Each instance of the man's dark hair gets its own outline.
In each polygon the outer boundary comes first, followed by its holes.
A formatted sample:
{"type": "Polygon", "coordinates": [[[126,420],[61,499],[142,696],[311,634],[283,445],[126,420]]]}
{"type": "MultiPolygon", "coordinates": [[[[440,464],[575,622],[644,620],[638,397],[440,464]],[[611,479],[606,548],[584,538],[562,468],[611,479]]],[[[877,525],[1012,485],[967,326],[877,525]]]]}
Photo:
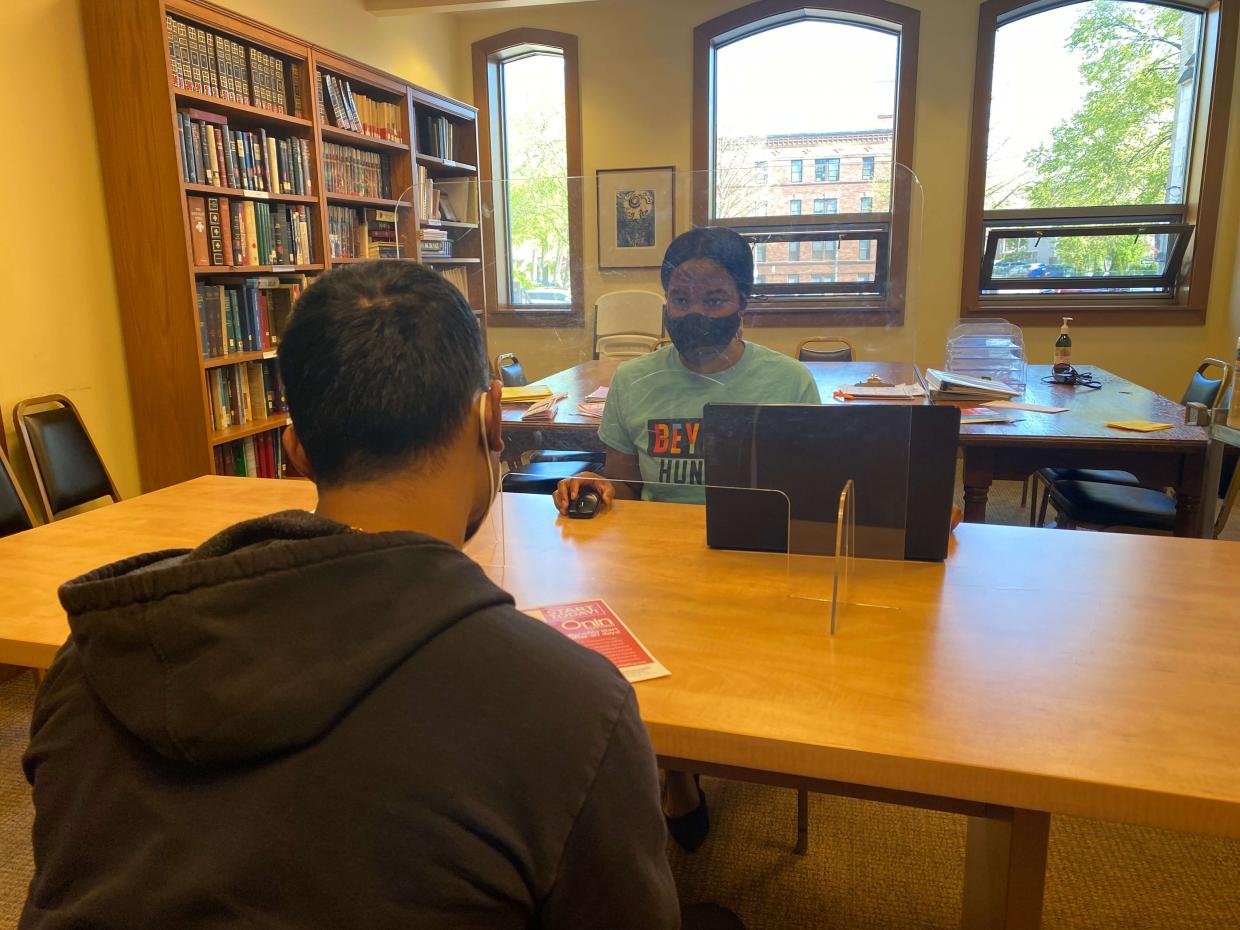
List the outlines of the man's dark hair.
{"type": "Polygon", "coordinates": [[[724,269],[734,281],[742,301],[747,301],[752,293],[754,278],[753,256],[747,241],[732,229],[725,227],[699,227],[682,234],[673,240],[666,251],[661,268],[661,282],[665,292],[673,272],[683,263],[698,258],[710,259],[724,269]]]}
{"type": "Polygon", "coordinates": [[[392,261],[361,263],[323,274],[300,297],[278,351],[290,414],[318,482],[329,485],[374,479],[393,469],[434,457],[450,440],[491,379],[479,325],[466,299],[437,273],[419,264],[392,261]]]}

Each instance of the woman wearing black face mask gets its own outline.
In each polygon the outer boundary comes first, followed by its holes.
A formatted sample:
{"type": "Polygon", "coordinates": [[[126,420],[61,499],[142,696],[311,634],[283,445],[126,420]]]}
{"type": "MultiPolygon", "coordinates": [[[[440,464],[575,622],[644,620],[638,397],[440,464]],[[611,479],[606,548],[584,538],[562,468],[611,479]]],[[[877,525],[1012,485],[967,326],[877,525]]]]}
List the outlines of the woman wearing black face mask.
{"type": "MultiPolygon", "coordinates": [[[[820,403],[819,393],[810,372],[796,360],[741,338],[741,316],[753,286],[753,259],[748,245],[734,230],[710,226],[685,233],[671,243],[662,263],[661,278],[666,295],[665,325],[673,345],[620,365],[611,383],[598,436],[607,445],[606,478],[588,473],[560,482],[553,498],[562,513],[584,486],[597,490],[605,507],[615,497],[695,503],[704,503],[705,466],[702,457],[702,410],[707,402],[756,403],[820,403]]],[[[682,847],[693,852],[706,839],[709,823],[705,799],[690,773],[667,772],[663,807],[671,834],[682,847]]]]}
{"type": "Polygon", "coordinates": [[[753,286],[753,257],[747,242],[735,232],[724,227],[705,227],[682,234],[671,243],[662,263],[661,278],[666,295],[665,323],[672,345],[620,365],[612,381],[598,435],[608,449],[605,477],[588,473],[561,482],[554,495],[557,506],[563,513],[582,487],[593,487],[607,504],[615,497],[694,503],[704,503],[705,466],[702,457],[701,416],[705,403],[820,403],[819,394],[810,372],[796,360],[741,338],[741,316],[753,286]]]}

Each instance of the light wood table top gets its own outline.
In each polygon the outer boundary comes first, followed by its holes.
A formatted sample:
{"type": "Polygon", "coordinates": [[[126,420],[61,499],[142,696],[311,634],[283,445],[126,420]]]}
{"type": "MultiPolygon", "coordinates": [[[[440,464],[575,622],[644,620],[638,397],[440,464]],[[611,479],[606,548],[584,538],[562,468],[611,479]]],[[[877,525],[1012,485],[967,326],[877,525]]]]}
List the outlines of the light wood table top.
{"type": "MultiPolygon", "coordinates": [[[[490,570],[525,607],[604,597],[673,674],[635,686],[657,752],[670,757],[1039,811],[1059,812],[1240,837],[1240,545],[1226,542],[972,525],[958,527],[947,563],[858,563],[855,589],[867,600],[897,609],[847,608],[837,637],[826,637],[826,604],[791,597],[787,559],[779,555],[712,551],[704,545],[704,507],[627,501],[588,522],[558,518],[548,497],[512,494],[503,499],[504,568],[490,570]]],[[[193,545],[236,520],[314,502],[310,483],[206,477],[0,540],[0,661],[44,667],[68,631],[54,591],[63,580],[106,562],[151,549],[193,545]]]]}

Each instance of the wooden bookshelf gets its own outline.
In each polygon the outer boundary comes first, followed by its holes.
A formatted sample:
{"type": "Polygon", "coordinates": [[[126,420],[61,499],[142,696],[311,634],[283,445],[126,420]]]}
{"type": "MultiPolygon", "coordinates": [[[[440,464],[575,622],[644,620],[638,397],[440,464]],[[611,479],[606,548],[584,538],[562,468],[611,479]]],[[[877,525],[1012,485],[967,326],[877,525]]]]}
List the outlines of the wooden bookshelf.
{"type": "MultiPolygon", "coordinates": [[[[292,290],[329,268],[366,260],[334,257],[328,209],[403,211],[398,222],[402,260],[420,260],[421,225],[447,230],[454,243],[452,259],[425,258],[433,266],[478,267],[467,274],[469,300],[479,309],[485,301],[476,181],[468,214],[454,221],[420,216],[419,167],[431,182],[476,178],[477,137],[475,108],[203,0],[80,0],[102,165],[143,489],[151,490],[216,471],[217,449],[237,453],[229,444],[269,435],[276,440],[289,418],[280,411],[221,429],[215,428],[213,384],[226,377],[245,378],[244,366],[259,362],[273,371],[275,353],[258,332],[272,317],[251,321],[240,351],[206,358],[198,294],[247,294],[246,287],[292,290]],[[291,264],[197,264],[189,206],[191,198],[224,198],[232,205],[251,203],[279,214],[289,241],[305,230],[312,260],[291,264]],[[262,133],[296,152],[292,182],[281,191],[198,183],[186,165],[210,154],[210,147],[185,148],[180,110],[200,110],[204,121],[224,117],[230,131],[262,133]],[[250,51],[242,52],[241,66],[217,71],[217,87],[178,83],[168,27],[167,16],[258,52],[266,65],[265,93],[227,81],[248,69],[250,51]],[[327,190],[323,152],[328,143],[382,156],[389,174],[381,197],[327,190]],[[323,74],[348,83],[353,94],[393,108],[368,110],[392,118],[374,131],[400,138],[383,138],[344,126],[327,93],[319,104],[323,74]],[[429,114],[452,120],[454,152],[437,154],[419,145],[418,127],[429,114]],[[299,188],[299,176],[310,184],[307,193],[285,193],[299,188]],[[283,79],[285,112],[280,112],[278,82],[283,79]]],[[[251,150],[223,148],[227,161],[251,150]]],[[[222,166],[207,180],[230,180],[222,166]]]]}

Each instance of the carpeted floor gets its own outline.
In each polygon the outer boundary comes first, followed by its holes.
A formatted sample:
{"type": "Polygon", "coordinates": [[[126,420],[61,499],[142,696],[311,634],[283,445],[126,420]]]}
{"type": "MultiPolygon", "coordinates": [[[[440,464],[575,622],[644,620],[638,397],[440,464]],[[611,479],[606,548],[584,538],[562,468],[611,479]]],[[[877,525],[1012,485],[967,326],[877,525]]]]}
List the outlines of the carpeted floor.
{"type": "MultiPolygon", "coordinates": [[[[752,930],[952,930],[959,926],[965,822],[962,817],[849,799],[812,796],[810,850],[804,858],[793,854],[796,803],[793,791],[704,778],[712,809],[713,831],[705,846],[691,857],[672,846],[669,854],[685,902],[715,901],[735,909],[752,930]]],[[[1052,820],[1044,924],[1045,930],[1236,930],[1240,925],[1240,842],[1057,816],[1052,820]]],[[[32,818],[29,790],[19,768],[34,694],[29,674],[0,684],[0,928],[15,927],[32,870],[29,837],[32,818]]],[[[997,482],[991,491],[989,522],[1027,524],[1027,512],[1019,509],[1020,484],[997,482]]],[[[1239,516],[1228,525],[1224,538],[1240,539],[1239,516]]]]}

